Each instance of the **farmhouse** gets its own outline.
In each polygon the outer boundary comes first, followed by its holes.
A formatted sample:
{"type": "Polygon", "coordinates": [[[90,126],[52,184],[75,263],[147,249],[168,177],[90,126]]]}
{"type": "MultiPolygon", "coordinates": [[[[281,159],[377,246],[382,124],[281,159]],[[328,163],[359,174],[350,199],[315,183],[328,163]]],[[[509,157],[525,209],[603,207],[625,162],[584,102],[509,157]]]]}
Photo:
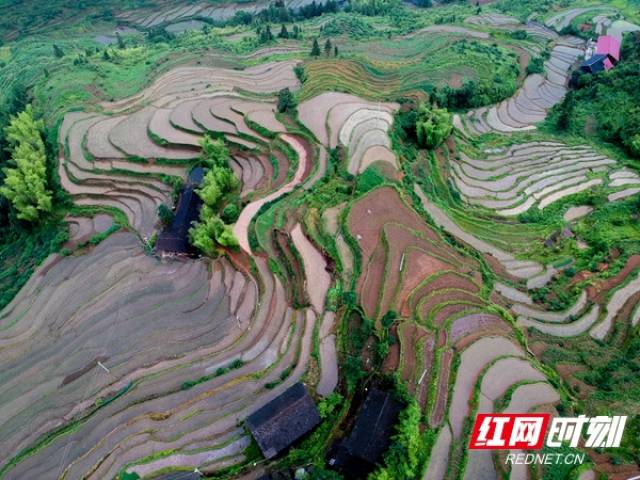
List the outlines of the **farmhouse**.
{"type": "Polygon", "coordinates": [[[603,35],[598,38],[594,54],[588,58],[581,64],[580,68],[583,72],[594,73],[610,70],[620,59],[620,42],[614,37],[606,35],[603,35]]]}
{"type": "Polygon", "coordinates": [[[315,403],[302,383],[297,383],[247,418],[247,425],[266,459],[273,458],[315,427],[321,420],[315,403]]]}
{"type": "Polygon", "coordinates": [[[171,225],[164,231],[160,234],[156,243],[156,251],[163,255],[185,255],[192,254],[194,251],[188,240],[188,233],[193,222],[197,221],[202,202],[195,190],[202,181],[205,171],[201,168],[196,168],[190,174],[186,185],[182,188],[177,205],[174,218],[171,225]]]}
{"type": "Polygon", "coordinates": [[[349,478],[359,478],[374,468],[390,445],[390,438],[402,407],[400,403],[389,393],[375,388],[370,391],[361,408],[355,421],[355,425],[349,437],[334,449],[330,455],[329,464],[333,467],[347,474],[349,478]]]}

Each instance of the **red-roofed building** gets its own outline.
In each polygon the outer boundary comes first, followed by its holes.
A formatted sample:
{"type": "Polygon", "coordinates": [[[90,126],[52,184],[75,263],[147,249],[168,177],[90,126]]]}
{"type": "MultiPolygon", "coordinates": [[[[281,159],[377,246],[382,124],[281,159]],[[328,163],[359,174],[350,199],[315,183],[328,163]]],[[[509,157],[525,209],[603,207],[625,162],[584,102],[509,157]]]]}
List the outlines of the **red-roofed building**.
{"type": "Polygon", "coordinates": [[[586,53],[587,57],[580,66],[580,68],[583,72],[594,73],[611,70],[620,59],[620,42],[614,37],[606,35],[603,35],[598,38],[595,50],[595,52],[589,48],[586,53]]]}
{"type": "Polygon", "coordinates": [[[596,54],[601,54],[606,55],[610,61],[609,64],[611,65],[606,69],[612,68],[614,64],[620,60],[620,42],[614,37],[607,35],[603,35],[598,38],[596,48],[596,54]]]}

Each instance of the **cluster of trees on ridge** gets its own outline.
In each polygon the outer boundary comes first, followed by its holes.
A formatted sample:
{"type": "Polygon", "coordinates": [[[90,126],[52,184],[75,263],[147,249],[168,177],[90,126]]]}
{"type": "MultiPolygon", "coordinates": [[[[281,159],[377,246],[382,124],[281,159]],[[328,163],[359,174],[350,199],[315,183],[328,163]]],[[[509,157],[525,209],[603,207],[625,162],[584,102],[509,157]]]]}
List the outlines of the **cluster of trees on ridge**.
{"type": "Polygon", "coordinates": [[[200,159],[204,167],[208,168],[201,186],[196,192],[203,201],[199,219],[189,231],[190,242],[208,256],[214,257],[218,255],[220,247],[237,248],[239,244],[237,239],[233,234],[231,225],[239,216],[238,195],[240,185],[239,181],[229,166],[230,154],[222,139],[212,140],[210,136],[205,135],[200,144],[202,148],[200,159]]]}

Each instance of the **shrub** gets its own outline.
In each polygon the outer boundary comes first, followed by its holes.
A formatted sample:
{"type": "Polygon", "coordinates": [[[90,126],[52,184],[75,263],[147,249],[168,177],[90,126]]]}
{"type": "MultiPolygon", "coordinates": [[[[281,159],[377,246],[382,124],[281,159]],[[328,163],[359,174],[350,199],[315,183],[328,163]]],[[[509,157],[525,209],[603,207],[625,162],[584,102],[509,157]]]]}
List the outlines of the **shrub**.
{"type": "Polygon", "coordinates": [[[527,74],[540,74],[544,72],[544,60],[540,57],[533,57],[529,62],[526,68],[527,74]]]}
{"type": "Polygon", "coordinates": [[[158,208],[158,215],[162,224],[166,226],[170,225],[173,221],[174,217],[174,213],[166,204],[162,203],[158,208]]]}
{"type": "Polygon", "coordinates": [[[288,88],[284,88],[278,92],[278,103],[277,107],[279,112],[284,113],[282,112],[293,111],[297,107],[297,103],[291,92],[288,88]]]}
{"type": "Polygon", "coordinates": [[[307,76],[303,64],[297,64],[294,68],[294,73],[300,82],[303,83],[307,80],[307,76]]]}
{"type": "Polygon", "coordinates": [[[240,207],[235,203],[230,203],[225,206],[222,212],[221,218],[224,222],[229,224],[231,223],[235,223],[240,213],[240,207]]]}

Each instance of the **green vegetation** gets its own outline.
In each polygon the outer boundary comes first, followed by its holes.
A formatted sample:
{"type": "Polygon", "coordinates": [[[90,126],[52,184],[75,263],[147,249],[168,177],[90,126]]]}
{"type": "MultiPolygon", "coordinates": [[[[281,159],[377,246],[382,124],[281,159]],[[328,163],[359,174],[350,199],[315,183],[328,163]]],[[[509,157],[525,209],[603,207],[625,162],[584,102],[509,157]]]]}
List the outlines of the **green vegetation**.
{"type": "MultiPolygon", "coordinates": [[[[358,175],[347,174],[342,147],[329,150],[327,173],[310,188],[298,188],[263,206],[250,227],[249,240],[267,259],[269,268],[278,276],[294,309],[308,305],[300,276],[304,266],[295,246],[286,247],[291,222],[299,222],[324,256],[333,279],[326,303],[338,318],[341,390],[318,402],[322,424],[281,462],[288,466],[309,465],[309,479],[337,479],[341,476],[324,468],[324,454],[344,426],[353,395],[367,381],[384,377],[378,370],[401,337],[393,328],[405,321],[392,309],[379,319],[382,328],[363,314],[354,286],[363,267],[358,239],[351,236],[340,217],[339,235],[354,252],[351,279],[340,278],[348,263],[337,252],[336,239],[322,229],[324,211],[344,202],[346,214],[352,201],[384,185],[393,185],[409,201],[416,183],[462,229],[521,258],[557,265],[575,263],[547,287],[530,292],[534,299],[556,309],[566,306],[583,286],[620,269],[630,255],[640,252],[637,198],[610,203],[602,191],[579,194],[540,211],[533,210],[513,219],[500,219],[487,210],[466,205],[444,169],[453,155],[479,153],[514,142],[566,139],[568,134],[590,136],[597,127],[600,139],[622,147],[628,154],[640,157],[640,143],[637,64],[640,59],[637,45],[625,44],[624,61],[610,73],[576,78],[577,89],[554,112],[546,131],[500,137],[491,134],[464,140],[452,138],[445,148],[438,148],[453,132],[451,112],[494,103],[512,95],[522,80],[516,50],[521,47],[536,52],[542,43],[523,29],[509,34],[489,27],[477,28],[491,37],[474,39],[465,33],[418,31],[424,27],[441,24],[462,25],[465,16],[481,11],[470,4],[441,5],[429,10],[408,8],[397,0],[352,0],[339,14],[336,2],[312,3],[293,13],[279,0],[257,15],[239,11],[229,22],[209,22],[203,30],[174,35],[162,24],[137,33],[118,35],[112,46],[97,46],[86,24],[79,25],[75,35],[38,36],[0,48],[0,127],[11,122],[6,135],[0,133],[0,147],[9,147],[12,161],[0,150],[0,163],[5,173],[0,202],[0,309],[7,304],[46,255],[59,249],[69,236],[61,220],[68,211],[56,180],[57,130],[63,113],[81,106],[89,111],[102,111],[98,101],[118,99],[137,92],[158,74],[182,63],[240,69],[269,60],[303,60],[293,69],[303,88],[297,93],[284,88],[278,92],[277,119],[295,129],[297,103],[325,91],[349,92],[370,99],[399,101],[402,105],[389,134],[402,169],[397,178],[375,163],[358,175]],[[543,239],[565,227],[561,214],[573,203],[596,207],[594,213],[571,224],[573,232],[589,246],[580,251],[574,239],[561,239],[551,247],[543,247],[543,239]],[[572,283],[579,272],[588,270],[596,275],[590,280],[572,283]],[[33,96],[33,107],[24,108],[23,99],[33,96]],[[598,271],[602,262],[610,266],[606,274],[598,271]]],[[[591,388],[579,407],[590,413],[629,404],[637,411],[638,333],[625,324],[615,332],[614,346],[584,338],[561,341],[531,334],[551,346],[543,355],[546,363],[568,362],[587,367],[576,375],[591,388]]],[[[229,152],[223,141],[204,135],[200,163],[208,170],[197,193],[204,202],[198,223],[190,230],[190,242],[211,258],[239,245],[230,228],[240,214],[239,183],[229,165],[229,152]]],[[[420,478],[436,431],[420,431],[427,423],[416,400],[410,399],[396,428],[393,443],[371,480],[420,478]]],[[[567,3],[556,0],[500,0],[481,10],[496,8],[524,19],[533,12],[540,17],[567,3]]],[[[479,254],[444,234],[449,245],[481,264],[483,300],[489,301],[496,275],[479,254]]],[[[630,439],[614,458],[621,462],[639,462],[637,438],[639,422],[632,419],[630,439]]],[[[178,384],[184,391],[244,366],[240,359],[209,374],[178,384]]],[[[246,119],[248,127],[267,138],[268,148],[279,147],[277,135],[246,119]]],[[[290,365],[264,386],[269,390],[280,386],[294,371],[290,365]]],[[[90,0],[85,5],[111,28],[111,14],[90,0]]],[[[543,72],[544,57],[533,57],[525,71],[530,74],[543,72]]],[[[161,223],[170,224],[174,215],[164,203],[157,209],[161,223]]],[[[540,478],[565,478],[573,472],[542,470],[540,478]]],[[[290,179],[298,164],[294,154],[286,149],[290,179]]],[[[95,245],[121,224],[117,222],[111,229],[90,239],[95,245]]],[[[422,337],[411,354],[421,357],[426,343],[422,337]]],[[[275,181],[283,167],[273,155],[275,181]]],[[[626,165],[638,166],[617,150],[626,165]]],[[[416,0],[418,6],[431,6],[430,0],[416,0]]],[[[74,10],[64,7],[52,19],[74,10]]],[[[414,208],[429,220],[416,201],[414,208]]],[[[150,6],[133,0],[141,9],[150,6]]]]}
{"type": "Polygon", "coordinates": [[[19,224],[5,227],[0,229],[0,310],[6,306],[26,283],[35,270],[50,254],[59,250],[69,237],[67,226],[59,220],[51,220],[38,225],[26,227],[19,224]]]}
{"type": "Polygon", "coordinates": [[[222,376],[234,370],[236,370],[244,366],[244,362],[240,359],[237,359],[225,367],[220,367],[216,369],[214,373],[209,375],[203,376],[195,380],[187,381],[182,383],[181,388],[183,390],[187,390],[192,388],[195,386],[208,381],[214,378],[222,376]]]}
{"type": "Polygon", "coordinates": [[[312,48],[310,54],[312,56],[316,57],[320,56],[321,53],[319,45],[318,40],[316,37],[313,42],[312,48]]]}
{"type": "Polygon", "coordinates": [[[41,134],[44,128],[43,122],[34,120],[32,107],[29,105],[25,110],[12,119],[6,131],[6,136],[12,151],[10,166],[4,170],[5,176],[4,183],[0,189],[0,194],[10,200],[17,212],[17,219],[33,222],[37,221],[43,214],[50,213],[52,208],[52,194],[47,188],[46,158],[44,145],[41,134]]]}
{"type": "Polygon", "coordinates": [[[418,144],[429,149],[432,149],[440,145],[451,133],[453,129],[452,120],[452,115],[448,113],[446,109],[431,108],[424,104],[418,107],[416,118],[416,136],[418,144]]]}
{"type": "Polygon", "coordinates": [[[519,71],[517,56],[514,52],[503,46],[467,39],[459,35],[422,33],[390,40],[375,36],[375,26],[367,24],[369,18],[355,16],[351,21],[361,21],[370,34],[367,41],[341,45],[341,59],[320,58],[320,52],[305,64],[307,79],[299,95],[299,99],[305,99],[326,91],[342,91],[369,98],[384,100],[396,100],[403,97],[433,98],[440,106],[455,109],[474,107],[496,102],[508,97],[516,90],[519,71]],[[454,78],[462,79],[462,86],[455,86],[454,78]]]}
{"type": "Polygon", "coordinates": [[[372,35],[371,26],[363,19],[356,15],[341,13],[330,18],[327,22],[323,24],[322,31],[323,35],[330,36],[348,35],[350,38],[357,39],[366,39],[372,35]]]}
{"type": "Polygon", "coordinates": [[[163,225],[168,226],[173,222],[174,216],[173,212],[167,205],[163,203],[158,208],[158,216],[163,225]]]}
{"type": "Polygon", "coordinates": [[[278,102],[277,107],[279,112],[282,113],[295,110],[297,103],[292,93],[289,88],[284,88],[278,92],[278,102]]]}
{"type": "Polygon", "coordinates": [[[535,74],[539,74],[543,73],[544,69],[544,59],[541,57],[533,57],[527,65],[526,72],[528,75],[535,74]]]}
{"type": "MultiPolygon", "coordinates": [[[[200,220],[189,231],[189,238],[191,243],[207,255],[213,257],[219,255],[219,247],[228,248],[238,248],[238,241],[233,234],[231,226],[227,224],[220,218],[219,214],[225,211],[239,188],[239,182],[228,165],[230,157],[228,150],[221,139],[213,140],[206,134],[201,141],[202,152],[200,161],[209,168],[204,177],[202,186],[196,191],[204,203],[200,213],[200,220]]],[[[230,218],[230,211],[226,210],[226,217],[230,218]]]]}

